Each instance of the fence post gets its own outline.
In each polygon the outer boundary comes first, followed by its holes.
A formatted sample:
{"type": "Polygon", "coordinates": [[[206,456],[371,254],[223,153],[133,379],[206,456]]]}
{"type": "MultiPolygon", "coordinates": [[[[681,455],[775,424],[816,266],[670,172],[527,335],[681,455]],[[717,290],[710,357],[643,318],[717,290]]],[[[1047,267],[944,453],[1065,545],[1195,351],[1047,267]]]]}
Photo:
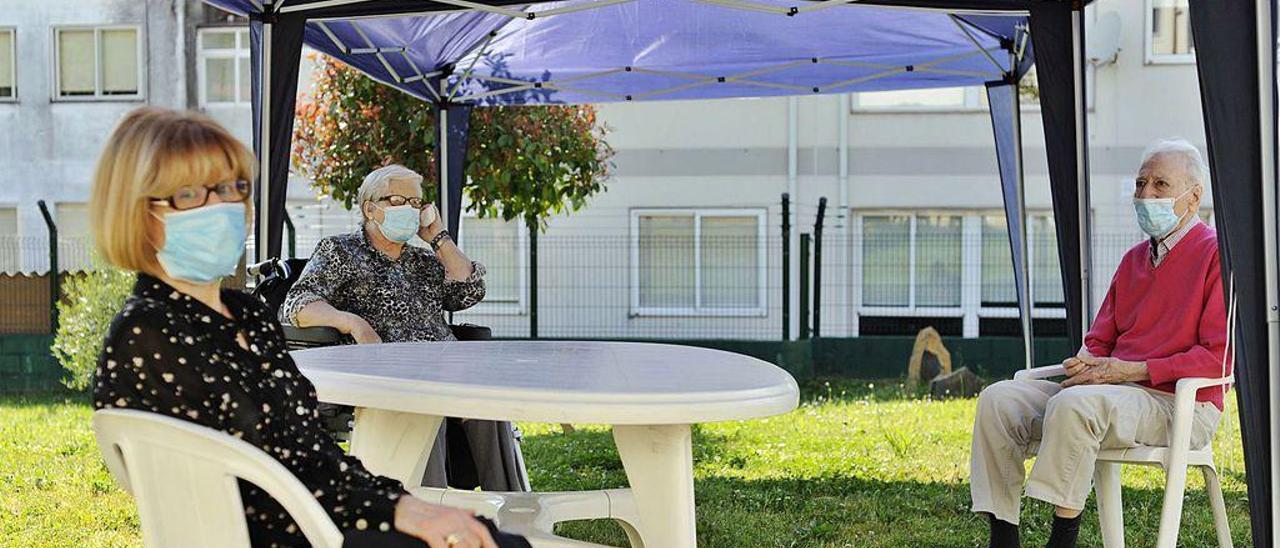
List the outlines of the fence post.
{"type": "Polygon", "coordinates": [[[810,262],[812,239],[811,234],[800,234],[799,249],[800,272],[799,287],[799,309],[800,316],[799,339],[809,339],[811,334],[810,327],[810,262]]]}
{"type": "Polygon", "coordinates": [[[823,227],[827,202],[827,197],[820,197],[814,229],[813,243],[812,306],[812,338],[820,338],[822,308],[822,255],[823,227]]]}
{"type": "Polygon", "coordinates": [[[287,232],[287,240],[288,258],[296,258],[296,230],[290,216],[286,210],[283,218],[285,227],[287,232]]]}
{"type": "Polygon", "coordinates": [[[57,306],[61,296],[60,285],[58,250],[58,235],[56,226],[44,200],[39,200],[37,203],[46,225],[49,236],[49,265],[50,287],[50,324],[52,333],[57,333],[59,318],[57,306]]]}
{"type": "Polygon", "coordinates": [[[782,238],[782,259],[781,263],[782,279],[782,341],[790,341],[790,286],[791,282],[790,267],[791,260],[790,237],[791,226],[790,221],[790,195],[784,192],[781,196],[782,222],[781,226],[782,238]]]}
{"type": "Polygon", "coordinates": [[[530,318],[529,335],[531,339],[538,339],[538,253],[537,249],[538,233],[538,225],[536,221],[531,222],[526,218],[526,224],[528,225],[529,255],[529,312],[530,318]]]}

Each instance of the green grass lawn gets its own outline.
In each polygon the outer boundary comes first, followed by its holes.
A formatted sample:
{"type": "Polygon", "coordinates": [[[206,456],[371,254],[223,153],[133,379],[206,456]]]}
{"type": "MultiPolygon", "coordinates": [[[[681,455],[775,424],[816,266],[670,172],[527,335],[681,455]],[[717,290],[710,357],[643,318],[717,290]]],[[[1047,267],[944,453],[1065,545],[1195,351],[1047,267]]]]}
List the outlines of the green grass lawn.
{"type": "MultiPolygon", "coordinates": [[[[803,546],[970,547],[985,545],[986,523],[968,513],[967,460],[975,400],[930,401],[907,394],[896,383],[812,382],[803,386],[801,407],[789,415],[756,421],[703,425],[694,431],[699,545],[711,547],[796,547],[803,546]]],[[[0,396],[0,546],[111,546],[140,544],[138,520],[130,497],[118,489],[101,462],[89,426],[91,410],[83,395],[0,396]]],[[[542,491],[625,487],[625,475],[606,427],[583,425],[567,436],[556,425],[526,424],[524,449],[534,487],[542,491]]],[[[1129,546],[1152,546],[1158,525],[1164,475],[1158,469],[1127,467],[1124,474],[1125,517],[1129,546]]],[[[1215,445],[1237,546],[1250,546],[1243,460],[1233,398],[1215,445]]],[[[1211,517],[1199,474],[1191,474],[1180,546],[1214,546],[1211,517]]],[[[625,535],[610,521],[562,524],[561,534],[608,544],[625,545],[625,535]]],[[[1052,510],[1034,500],[1023,507],[1024,545],[1044,545],[1052,510]]],[[[1092,502],[1082,525],[1082,546],[1100,546],[1092,502]]]]}

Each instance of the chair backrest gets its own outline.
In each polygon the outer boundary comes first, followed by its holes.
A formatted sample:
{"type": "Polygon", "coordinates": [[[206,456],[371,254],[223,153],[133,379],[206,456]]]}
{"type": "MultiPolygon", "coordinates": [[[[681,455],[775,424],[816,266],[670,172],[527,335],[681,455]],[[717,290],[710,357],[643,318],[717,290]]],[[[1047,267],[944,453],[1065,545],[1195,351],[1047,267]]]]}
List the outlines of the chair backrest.
{"type": "Polygon", "coordinates": [[[119,484],[135,497],[141,519],[144,543],[149,546],[217,547],[250,545],[244,507],[240,497],[237,478],[253,483],[278,501],[295,520],[310,543],[317,547],[340,547],[343,535],[303,484],[283,465],[252,445],[221,432],[181,420],[143,411],[110,409],[94,412],[93,423],[99,447],[109,469],[119,484]]]}
{"type": "Polygon", "coordinates": [[[278,312],[284,301],[290,288],[297,282],[308,261],[306,258],[291,258],[275,261],[267,271],[263,273],[264,277],[257,285],[254,290],[254,295],[260,298],[274,314],[278,312]]]}

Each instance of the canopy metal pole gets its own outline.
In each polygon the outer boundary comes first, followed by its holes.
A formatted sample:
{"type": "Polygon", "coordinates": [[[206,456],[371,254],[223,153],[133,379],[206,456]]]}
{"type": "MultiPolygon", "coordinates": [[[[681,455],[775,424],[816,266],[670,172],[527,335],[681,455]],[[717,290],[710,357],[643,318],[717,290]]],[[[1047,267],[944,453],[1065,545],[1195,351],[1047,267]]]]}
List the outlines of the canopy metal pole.
{"type": "Polygon", "coordinates": [[[1028,238],[1029,234],[1025,190],[1025,180],[1022,145],[1022,131],[1020,117],[1020,95],[1018,87],[1018,54],[1010,51],[1010,77],[1012,81],[1012,98],[1011,105],[1012,111],[1014,162],[1016,185],[1016,200],[1019,213],[1019,224],[1016,228],[1020,233],[1020,260],[1017,266],[1021,272],[1021,294],[1025,297],[1019,302],[1023,331],[1025,368],[1030,369],[1034,366],[1034,328],[1033,324],[1034,300],[1030,278],[1030,263],[1028,238]]]}
{"type": "MultiPolygon", "coordinates": [[[[1263,212],[1263,229],[1266,313],[1267,324],[1270,420],[1270,455],[1272,494],[1280,493],[1280,294],[1280,275],[1277,271],[1278,252],[1277,245],[1276,140],[1275,85],[1275,39],[1273,31],[1272,0],[1257,0],[1256,5],[1256,30],[1258,45],[1258,71],[1260,127],[1261,189],[1263,212]]],[[[1273,499],[1271,503],[1273,545],[1280,546],[1280,503],[1273,499]]]]}
{"type": "Polygon", "coordinates": [[[1085,86],[1086,67],[1085,60],[1085,34],[1083,5],[1072,9],[1072,33],[1076,146],[1079,256],[1080,264],[1082,334],[1087,333],[1091,325],[1093,309],[1092,302],[1093,297],[1091,276],[1092,262],[1090,221],[1091,215],[1088,152],[1086,91],[1085,86]]]}
{"type": "MultiPolygon", "coordinates": [[[[267,249],[269,245],[269,228],[271,224],[270,198],[272,181],[270,167],[272,104],[271,80],[272,68],[272,34],[274,25],[270,18],[264,17],[262,23],[262,36],[259,85],[260,109],[260,137],[261,146],[259,176],[259,185],[257,189],[257,235],[255,243],[255,262],[261,262],[267,259],[267,249]]],[[[267,4],[265,9],[271,9],[271,5],[267,4]]]]}
{"type": "Polygon", "coordinates": [[[448,225],[450,217],[449,204],[449,144],[448,105],[438,104],[439,141],[437,145],[437,155],[439,159],[438,172],[438,188],[440,208],[439,212],[444,226],[448,225]]]}

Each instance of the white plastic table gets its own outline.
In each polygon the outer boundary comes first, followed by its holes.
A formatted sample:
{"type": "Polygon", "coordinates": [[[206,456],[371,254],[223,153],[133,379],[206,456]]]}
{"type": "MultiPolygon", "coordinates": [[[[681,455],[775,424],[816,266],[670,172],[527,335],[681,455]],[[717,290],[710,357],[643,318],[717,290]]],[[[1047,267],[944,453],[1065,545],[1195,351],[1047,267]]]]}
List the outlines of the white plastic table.
{"type": "MultiPolygon", "coordinates": [[[[292,354],[303,374],[314,383],[320,400],[357,407],[350,449],[371,471],[401,480],[407,486],[420,485],[437,431],[444,417],[559,423],[592,423],[613,425],[613,434],[631,489],[571,494],[471,494],[454,492],[454,501],[475,502],[488,496],[490,506],[528,513],[528,522],[548,532],[553,522],[606,516],[620,521],[634,544],[662,548],[695,547],[696,536],[690,424],[759,418],[787,413],[798,405],[798,388],[792,376],[776,366],[748,356],[697,347],[641,343],[538,341],[473,341],[341,346],[296,351],[292,354]]],[[[440,492],[440,501],[449,502],[449,492],[440,492]]]]}

